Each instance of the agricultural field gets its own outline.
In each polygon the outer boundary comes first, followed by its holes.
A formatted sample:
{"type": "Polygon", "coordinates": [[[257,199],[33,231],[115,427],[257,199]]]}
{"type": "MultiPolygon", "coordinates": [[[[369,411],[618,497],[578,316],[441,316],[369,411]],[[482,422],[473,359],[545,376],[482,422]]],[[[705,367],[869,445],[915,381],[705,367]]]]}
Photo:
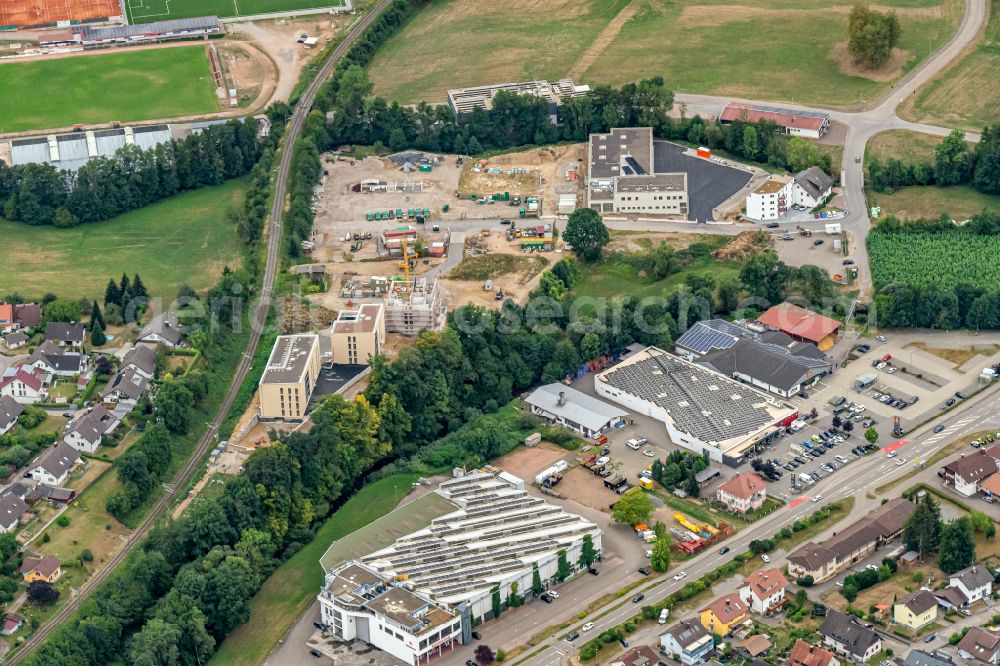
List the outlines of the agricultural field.
{"type": "Polygon", "coordinates": [[[998,117],[997,110],[1000,106],[1000,41],[1000,0],[991,0],[989,12],[990,18],[981,40],[956,61],[898,108],[900,117],[913,121],[960,128],[970,131],[980,131],[985,125],[997,123],[998,117]]]}
{"type": "Polygon", "coordinates": [[[26,297],[38,298],[49,291],[70,298],[85,297],[101,299],[109,277],[140,273],[152,297],[174,298],[178,286],[185,283],[199,291],[214,285],[226,265],[233,267],[240,263],[240,245],[235,228],[225,222],[226,209],[241,204],[246,184],[238,179],[220,186],[188,192],[106,221],[82,225],[71,229],[59,229],[49,226],[32,226],[0,219],[0,293],[18,292],[26,297]]]}
{"type": "Polygon", "coordinates": [[[207,16],[229,17],[248,16],[259,14],[324,8],[343,7],[344,3],[340,0],[125,0],[126,10],[130,24],[139,24],[157,21],[207,16]]]}
{"type": "Polygon", "coordinates": [[[0,64],[0,78],[4,92],[0,97],[0,133],[40,129],[67,128],[78,123],[107,123],[111,121],[131,122],[219,111],[205,46],[186,46],[181,47],[89,55],[0,64]]]}
{"type": "Polygon", "coordinates": [[[890,159],[897,159],[907,163],[933,163],[937,146],[943,141],[942,137],[905,130],[892,130],[875,135],[866,146],[866,154],[875,156],[883,163],[890,159]]]}
{"type": "Polygon", "coordinates": [[[955,232],[947,234],[921,234],[917,233],[885,234],[875,231],[869,234],[867,242],[873,273],[873,280],[876,288],[895,282],[914,285],[936,284],[943,289],[950,289],[962,282],[992,290],[1000,290],[1000,266],[995,259],[1000,253],[1000,238],[955,232]]]}
{"type": "Polygon", "coordinates": [[[874,193],[869,196],[869,204],[880,206],[882,215],[893,215],[901,219],[936,218],[942,213],[947,213],[952,219],[963,221],[985,208],[1000,209],[1000,196],[985,194],[977,191],[970,186],[964,185],[951,187],[917,186],[900,188],[891,193],[874,193]]]}
{"type": "Polygon", "coordinates": [[[883,72],[854,71],[846,52],[847,17],[853,2],[809,0],[801,2],[742,0],[693,0],[683,3],[660,0],[517,0],[501,3],[484,3],[471,0],[435,0],[378,53],[370,69],[377,94],[406,103],[443,101],[448,88],[543,78],[552,80],[570,76],[582,83],[618,85],[660,74],[677,91],[851,107],[872,100],[951,37],[962,16],[962,0],[886,0],[879,5],[896,9],[903,29],[899,48],[883,72]]]}

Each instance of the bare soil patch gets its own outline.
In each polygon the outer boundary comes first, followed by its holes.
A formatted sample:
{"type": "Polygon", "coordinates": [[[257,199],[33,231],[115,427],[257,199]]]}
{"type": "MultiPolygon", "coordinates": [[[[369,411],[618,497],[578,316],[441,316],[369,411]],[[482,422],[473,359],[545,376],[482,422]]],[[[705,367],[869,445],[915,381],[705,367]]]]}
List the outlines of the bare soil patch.
{"type": "Polygon", "coordinates": [[[727,261],[745,259],[771,248],[774,243],[773,238],[763,230],[742,232],[713,254],[716,259],[727,261]]]}
{"type": "Polygon", "coordinates": [[[857,62],[848,50],[847,42],[838,42],[831,50],[829,58],[837,64],[840,71],[845,75],[861,77],[877,82],[887,82],[892,81],[900,77],[902,68],[912,55],[909,51],[895,48],[886,64],[876,70],[868,68],[857,62]]]}
{"type": "MultiPolygon", "coordinates": [[[[561,459],[570,455],[572,453],[551,443],[544,441],[533,447],[520,447],[514,451],[496,460],[493,464],[497,467],[522,478],[528,483],[533,482],[534,475],[561,459]]],[[[561,489],[562,484],[556,487],[557,492],[561,489]]]]}
{"type": "Polygon", "coordinates": [[[957,367],[964,365],[966,362],[978,355],[989,356],[993,355],[999,348],[995,345],[980,347],[971,347],[949,348],[933,347],[923,342],[914,342],[910,346],[939,357],[953,364],[957,367]]]}
{"type": "Polygon", "coordinates": [[[563,479],[554,489],[558,494],[606,513],[610,513],[609,505],[613,504],[618,499],[618,495],[603,485],[603,480],[582,467],[573,467],[565,474],[563,479]]]}

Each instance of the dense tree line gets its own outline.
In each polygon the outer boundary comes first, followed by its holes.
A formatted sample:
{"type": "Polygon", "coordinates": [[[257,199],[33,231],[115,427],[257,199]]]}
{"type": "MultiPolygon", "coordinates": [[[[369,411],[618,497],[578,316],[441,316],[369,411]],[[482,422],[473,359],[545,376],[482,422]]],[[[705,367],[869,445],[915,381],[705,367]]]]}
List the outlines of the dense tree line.
{"type": "Polygon", "coordinates": [[[873,155],[867,157],[867,185],[877,192],[889,191],[901,187],[920,185],[931,185],[946,186],[962,184],[969,184],[979,191],[989,194],[1000,194],[1000,125],[983,127],[980,141],[971,150],[965,140],[963,131],[955,130],[936,148],[933,162],[907,163],[893,157],[883,162],[873,155]]]}

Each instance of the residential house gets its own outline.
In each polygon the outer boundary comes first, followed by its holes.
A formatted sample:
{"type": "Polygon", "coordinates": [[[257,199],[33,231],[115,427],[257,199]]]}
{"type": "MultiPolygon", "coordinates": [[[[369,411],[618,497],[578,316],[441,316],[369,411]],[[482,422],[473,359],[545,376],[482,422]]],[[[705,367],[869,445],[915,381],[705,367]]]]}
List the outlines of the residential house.
{"type": "Polygon", "coordinates": [[[149,379],[131,368],[117,372],[110,380],[102,393],[102,404],[109,409],[130,411],[149,387],[149,379]]]}
{"type": "Polygon", "coordinates": [[[950,656],[941,652],[927,653],[913,648],[908,654],[905,660],[903,661],[902,666],[953,666],[953,662],[950,656]]]}
{"type": "Polygon", "coordinates": [[[965,455],[947,464],[942,468],[944,485],[952,486],[957,493],[967,497],[976,494],[978,490],[979,482],[997,471],[997,462],[984,451],[980,450],[972,454],[965,455]]]}
{"type": "Polygon", "coordinates": [[[70,488],[54,487],[39,483],[29,490],[23,498],[30,507],[40,501],[46,501],[53,504],[62,505],[68,504],[76,498],[76,491],[70,488]]]}
{"type": "Polygon", "coordinates": [[[4,618],[3,624],[0,628],[0,635],[6,636],[10,636],[23,626],[24,621],[23,617],[15,613],[7,613],[4,618]]]}
{"type": "Polygon", "coordinates": [[[924,589],[920,589],[896,602],[893,607],[893,621],[906,627],[915,632],[937,619],[937,610],[938,604],[937,599],[931,591],[924,589]]]}
{"type": "Polygon", "coordinates": [[[35,303],[27,303],[23,304],[16,304],[14,307],[14,320],[15,330],[33,329],[40,325],[42,317],[41,306],[35,303]]]}
{"type": "Polygon", "coordinates": [[[3,337],[4,346],[9,350],[15,350],[28,344],[29,336],[23,331],[16,331],[8,334],[3,337]]]}
{"type": "Polygon", "coordinates": [[[660,644],[661,650],[673,658],[681,662],[685,666],[693,666],[703,663],[712,652],[714,648],[714,642],[711,635],[700,622],[686,620],[677,623],[667,629],[665,633],[660,636],[660,644]]]}
{"type": "Polygon", "coordinates": [[[97,405],[85,415],[75,420],[63,440],[75,449],[85,453],[93,454],[101,444],[104,436],[112,433],[120,423],[120,419],[101,405],[97,405]]]}
{"type": "Polygon", "coordinates": [[[61,577],[62,573],[60,560],[52,555],[45,555],[42,557],[25,557],[19,571],[21,573],[25,583],[29,584],[33,582],[42,581],[53,584],[61,577]]]}
{"type": "Polygon", "coordinates": [[[709,632],[723,636],[727,635],[748,619],[748,607],[737,593],[731,593],[717,598],[700,611],[699,621],[709,632]]]}
{"type": "Polygon", "coordinates": [[[14,492],[8,490],[0,494],[0,532],[10,532],[17,528],[21,519],[28,510],[28,505],[14,492]]]}
{"type": "Polygon", "coordinates": [[[772,642],[763,634],[754,634],[738,642],[733,645],[734,649],[752,658],[756,658],[766,653],[772,646],[772,642]]]}
{"type": "Polygon", "coordinates": [[[743,585],[739,590],[740,599],[753,611],[762,614],[768,614],[778,609],[784,604],[785,596],[785,591],[788,585],[788,581],[781,571],[775,568],[753,572],[746,578],[743,585]]]}
{"type": "Polygon", "coordinates": [[[846,656],[857,662],[865,662],[880,651],[882,647],[881,638],[871,627],[863,623],[854,616],[833,609],[829,609],[825,620],[818,632],[824,637],[824,644],[832,649],[834,653],[846,656]]]}
{"type": "Polygon", "coordinates": [[[939,590],[935,590],[933,593],[937,600],[939,606],[946,611],[959,609],[966,606],[970,603],[968,598],[957,586],[950,586],[939,590]]]}
{"type": "Polygon", "coordinates": [[[86,336],[86,328],[82,323],[76,322],[64,323],[66,322],[47,322],[45,328],[45,340],[50,341],[61,347],[82,347],[86,336]]]}
{"type": "Polygon", "coordinates": [[[161,344],[171,349],[184,345],[182,333],[175,315],[168,313],[160,313],[152,318],[141,330],[136,341],[154,345],[161,344]]]}
{"type": "Polygon", "coordinates": [[[628,650],[615,658],[610,662],[610,666],[655,666],[664,663],[658,655],[648,646],[643,645],[628,649],[628,650]]]}
{"type": "Polygon", "coordinates": [[[811,576],[816,583],[826,580],[872,553],[875,549],[899,536],[906,520],[915,511],[915,504],[904,498],[896,498],[874,509],[865,517],[819,544],[807,542],[788,556],[788,574],[796,579],[811,576]]]}
{"type": "Polygon", "coordinates": [[[767,498],[767,491],[765,482],[758,476],[751,472],[743,472],[720,485],[717,490],[716,499],[730,511],[741,514],[760,508],[767,498]]]}
{"type": "Polygon", "coordinates": [[[787,663],[788,666],[840,666],[840,662],[833,653],[820,647],[815,646],[806,642],[801,639],[797,639],[790,652],[787,663]]]}
{"type": "Polygon", "coordinates": [[[0,333],[6,333],[15,330],[14,325],[14,309],[12,304],[6,303],[0,303],[0,333]]]}
{"type": "Polygon", "coordinates": [[[30,477],[39,482],[57,486],[64,483],[72,470],[79,462],[81,458],[78,451],[64,442],[60,442],[46,450],[27,468],[27,472],[30,477]]]}
{"type": "Polygon", "coordinates": [[[155,348],[147,345],[135,345],[123,357],[119,371],[129,370],[130,369],[143,376],[147,379],[152,380],[155,373],[155,363],[156,353],[155,348]]]}
{"type": "Polygon", "coordinates": [[[1000,637],[995,634],[977,626],[972,626],[967,633],[960,641],[957,646],[959,656],[965,659],[972,659],[991,664],[997,664],[1000,653],[1000,637]]]}
{"type": "Polygon", "coordinates": [[[8,369],[8,371],[0,381],[0,396],[7,396],[12,398],[20,404],[33,404],[46,399],[47,395],[42,378],[33,370],[29,368],[18,367],[8,369]]]}
{"type": "Polygon", "coordinates": [[[32,354],[21,365],[46,374],[71,377],[79,374],[86,370],[86,357],[77,351],[69,352],[47,339],[34,350],[32,354]]]}
{"type": "Polygon", "coordinates": [[[13,398],[6,395],[0,396],[0,435],[5,434],[11,430],[17,425],[19,417],[25,408],[13,398]]]}
{"type": "Polygon", "coordinates": [[[833,179],[816,165],[799,172],[794,176],[792,201],[808,209],[817,207],[832,193],[833,179]]]}
{"type": "Polygon", "coordinates": [[[988,568],[982,565],[974,565],[970,567],[951,575],[949,579],[950,586],[959,589],[967,600],[967,604],[990,596],[992,592],[993,574],[988,568]]]}

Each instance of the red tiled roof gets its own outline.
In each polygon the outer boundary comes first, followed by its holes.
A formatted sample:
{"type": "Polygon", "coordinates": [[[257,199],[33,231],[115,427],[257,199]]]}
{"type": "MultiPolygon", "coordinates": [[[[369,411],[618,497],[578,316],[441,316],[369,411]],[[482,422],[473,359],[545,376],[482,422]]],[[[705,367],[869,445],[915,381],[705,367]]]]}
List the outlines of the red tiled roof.
{"type": "Polygon", "coordinates": [[[827,666],[834,657],[833,653],[819,647],[814,646],[798,638],[789,655],[788,662],[790,666],[827,666]]]}
{"type": "Polygon", "coordinates": [[[701,610],[711,610],[714,615],[721,622],[728,625],[743,616],[747,613],[747,607],[737,593],[730,593],[714,600],[706,607],[701,610]]]}
{"type": "Polygon", "coordinates": [[[724,491],[731,495],[741,498],[749,498],[755,493],[762,491],[766,488],[765,484],[759,476],[750,472],[743,472],[724,483],[719,486],[719,490],[724,491]]]}
{"type": "Polygon", "coordinates": [[[13,306],[8,303],[0,303],[0,324],[9,324],[13,323],[13,306]]]}
{"type": "Polygon", "coordinates": [[[791,109],[763,109],[751,104],[736,102],[730,102],[720,115],[720,121],[729,122],[740,120],[746,122],[757,122],[761,120],[767,120],[775,122],[778,126],[802,129],[809,129],[818,131],[824,126],[824,117],[801,115],[791,109]]]}
{"type": "Polygon", "coordinates": [[[20,573],[25,574],[29,573],[33,571],[46,578],[50,578],[60,567],[61,563],[59,559],[51,555],[46,555],[41,558],[29,557],[24,558],[23,563],[20,569],[20,573]]]}
{"type": "Polygon", "coordinates": [[[40,390],[42,386],[42,381],[37,375],[23,368],[19,368],[16,373],[9,377],[7,380],[0,382],[0,388],[2,388],[15,381],[15,380],[19,380],[29,387],[36,391],[40,390]]]}
{"type": "Polygon", "coordinates": [[[773,568],[754,572],[747,577],[745,584],[749,586],[751,590],[758,599],[767,599],[777,592],[777,589],[788,587],[788,580],[779,569],[773,568]]]}
{"type": "Polygon", "coordinates": [[[757,321],[793,336],[818,343],[839,329],[841,323],[828,317],[814,313],[799,306],[786,302],[772,307],[758,317],[757,321]]]}

